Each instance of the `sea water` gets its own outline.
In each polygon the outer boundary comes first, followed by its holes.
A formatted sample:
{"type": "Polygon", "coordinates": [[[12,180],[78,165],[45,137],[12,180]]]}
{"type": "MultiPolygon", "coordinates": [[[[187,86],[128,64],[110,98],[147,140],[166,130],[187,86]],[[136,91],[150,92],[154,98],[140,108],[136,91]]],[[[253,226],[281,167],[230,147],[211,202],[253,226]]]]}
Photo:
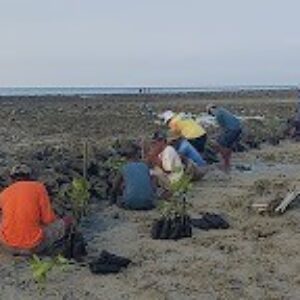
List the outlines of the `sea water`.
{"type": "Polygon", "coordinates": [[[25,96],[66,95],[64,96],[73,95],[95,95],[118,94],[127,94],[131,95],[138,94],[177,94],[186,93],[209,92],[230,92],[247,91],[280,90],[294,90],[298,87],[290,86],[228,86],[226,87],[0,87],[0,96],[25,96]]]}

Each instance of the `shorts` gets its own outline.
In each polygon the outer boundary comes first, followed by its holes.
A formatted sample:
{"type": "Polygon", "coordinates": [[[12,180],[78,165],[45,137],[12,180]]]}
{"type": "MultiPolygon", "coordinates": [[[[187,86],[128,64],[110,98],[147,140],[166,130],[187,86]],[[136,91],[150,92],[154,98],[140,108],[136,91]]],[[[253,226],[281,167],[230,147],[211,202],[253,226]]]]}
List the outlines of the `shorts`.
{"type": "Polygon", "coordinates": [[[241,129],[236,129],[238,130],[227,130],[223,132],[221,136],[217,140],[219,144],[220,145],[225,148],[231,149],[234,143],[239,140],[239,138],[241,134],[241,129]]]}
{"type": "Polygon", "coordinates": [[[207,139],[207,134],[205,134],[201,136],[193,139],[188,139],[189,142],[198,152],[203,153],[205,148],[205,146],[207,139]]]}
{"type": "Polygon", "coordinates": [[[65,228],[65,224],[63,220],[62,219],[58,219],[52,223],[47,226],[43,228],[44,235],[43,239],[39,245],[31,251],[35,253],[39,253],[44,252],[48,250],[58,241],[63,239],[65,235],[66,231],[65,228]]]}
{"type": "Polygon", "coordinates": [[[55,243],[56,242],[63,239],[65,235],[65,224],[63,220],[62,219],[58,219],[52,223],[47,226],[43,227],[43,231],[44,235],[43,239],[40,243],[39,245],[32,249],[23,249],[7,246],[9,245],[1,244],[2,247],[5,251],[14,255],[31,255],[34,253],[40,254],[50,249],[55,243]]]}

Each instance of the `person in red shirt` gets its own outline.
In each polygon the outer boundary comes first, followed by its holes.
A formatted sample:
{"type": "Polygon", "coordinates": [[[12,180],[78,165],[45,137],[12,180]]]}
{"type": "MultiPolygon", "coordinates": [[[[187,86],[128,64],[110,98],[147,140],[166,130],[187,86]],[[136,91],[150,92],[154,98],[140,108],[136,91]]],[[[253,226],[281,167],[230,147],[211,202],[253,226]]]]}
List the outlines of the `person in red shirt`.
{"type": "Polygon", "coordinates": [[[13,168],[10,175],[13,183],[0,193],[0,244],[7,250],[16,254],[23,254],[40,253],[48,250],[56,241],[61,240],[64,236],[68,227],[72,224],[73,220],[70,216],[62,219],[57,218],[53,210],[44,184],[31,180],[31,169],[25,165],[20,165],[13,168]]]}

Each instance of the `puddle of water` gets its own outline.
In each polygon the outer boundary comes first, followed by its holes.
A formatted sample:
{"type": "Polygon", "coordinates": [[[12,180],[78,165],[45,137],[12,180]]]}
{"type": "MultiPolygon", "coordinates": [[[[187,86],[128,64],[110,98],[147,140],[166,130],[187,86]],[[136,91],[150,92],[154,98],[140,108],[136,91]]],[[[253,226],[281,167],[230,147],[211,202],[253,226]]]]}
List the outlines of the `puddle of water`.
{"type": "Polygon", "coordinates": [[[251,170],[241,171],[240,171],[236,169],[234,171],[235,174],[239,174],[258,175],[262,175],[269,176],[270,174],[275,175],[285,175],[291,177],[296,176],[294,177],[299,176],[300,170],[300,165],[298,164],[268,164],[261,162],[256,162],[253,164],[246,165],[251,167],[251,170]]]}

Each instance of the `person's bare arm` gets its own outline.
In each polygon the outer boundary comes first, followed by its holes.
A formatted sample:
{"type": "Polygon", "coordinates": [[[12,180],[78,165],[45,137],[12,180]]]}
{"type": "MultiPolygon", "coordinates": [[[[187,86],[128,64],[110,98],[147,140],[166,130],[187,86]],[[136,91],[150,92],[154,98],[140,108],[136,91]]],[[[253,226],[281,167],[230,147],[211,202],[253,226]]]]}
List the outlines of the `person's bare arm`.
{"type": "Polygon", "coordinates": [[[146,161],[152,165],[153,166],[157,166],[161,168],[162,168],[162,162],[160,158],[159,157],[159,152],[160,152],[158,148],[154,146],[152,146],[149,150],[146,157],[146,161]]]}

